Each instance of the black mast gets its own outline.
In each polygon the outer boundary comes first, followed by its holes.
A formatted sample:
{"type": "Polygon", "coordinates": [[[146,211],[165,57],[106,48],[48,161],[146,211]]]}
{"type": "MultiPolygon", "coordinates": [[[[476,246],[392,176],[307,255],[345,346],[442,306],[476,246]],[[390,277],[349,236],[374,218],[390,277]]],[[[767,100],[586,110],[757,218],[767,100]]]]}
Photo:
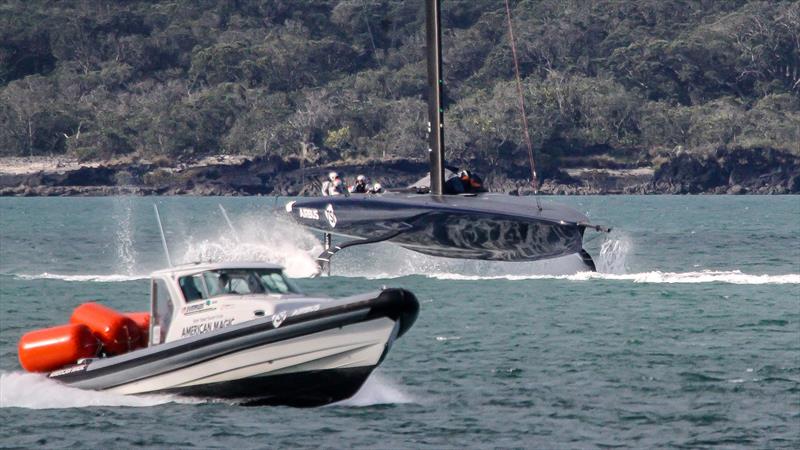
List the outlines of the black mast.
{"type": "Polygon", "coordinates": [[[443,125],[444,113],[442,103],[443,82],[441,56],[441,35],[440,0],[426,0],[426,40],[429,93],[428,100],[428,114],[429,120],[428,124],[430,165],[430,192],[434,195],[442,195],[444,190],[444,130],[443,125]]]}

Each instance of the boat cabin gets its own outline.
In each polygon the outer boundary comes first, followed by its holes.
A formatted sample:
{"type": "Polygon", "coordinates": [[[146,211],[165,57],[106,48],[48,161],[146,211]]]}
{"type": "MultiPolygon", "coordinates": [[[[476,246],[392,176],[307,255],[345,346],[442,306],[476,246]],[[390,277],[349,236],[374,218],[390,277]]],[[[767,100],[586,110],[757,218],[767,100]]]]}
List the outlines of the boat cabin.
{"type": "Polygon", "coordinates": [[[214,263],[185,265],[154,272],[151,276],[151,312],[149,346],[157,345],[179,339],[209,332],[261,317],[273,315],[282,311],[315,306],[328,299],[305,297],[292,281],[285,276],[281,266],[261,262],[249,263],[214,263]]]}

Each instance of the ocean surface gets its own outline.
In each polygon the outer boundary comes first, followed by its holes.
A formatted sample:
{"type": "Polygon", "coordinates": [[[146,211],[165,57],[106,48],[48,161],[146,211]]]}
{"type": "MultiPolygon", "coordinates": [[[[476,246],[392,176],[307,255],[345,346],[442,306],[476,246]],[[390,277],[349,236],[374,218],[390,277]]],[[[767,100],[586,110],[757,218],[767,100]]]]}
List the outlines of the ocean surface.
{"type": "Polygon", "coordinates": [[[576,256],[543,263],[493,263],[447,260],[423,256],[385,244],[345,250],[336,257],[332,277],[313,279],[314,257],[322,249],[319,237],[281,218],[282,198],[0,198],[0,447],[125,448],[133,446],[223,448],[347,447],[386,448],[529,447],[536,448],[659,447],[800,448],[800,197],[710,196],[598,196],[543,199],[573,205],[596,222],[615,227],[610,235],[590,234],[587,248],[595,257],[601,273],[582,273],[576,256]],[[268,260],[282,263],[306,291],[345,296],[388,284],[413,290],[421,301],[420,317],[354,399],[322,408],[251,407],[165,395],[131,397],[66,388],[39,375],[23,373],[16,357],[16,343],[25,331],[66,322],[73,308],[87,300],[99,300],[122,310],[145,310],[148,303],[148,273],[166,266],[152,205],[159,205],[173,260],[268,260]],[[218,204],[228,211],[235,233],[224,220],[218,204]]]}

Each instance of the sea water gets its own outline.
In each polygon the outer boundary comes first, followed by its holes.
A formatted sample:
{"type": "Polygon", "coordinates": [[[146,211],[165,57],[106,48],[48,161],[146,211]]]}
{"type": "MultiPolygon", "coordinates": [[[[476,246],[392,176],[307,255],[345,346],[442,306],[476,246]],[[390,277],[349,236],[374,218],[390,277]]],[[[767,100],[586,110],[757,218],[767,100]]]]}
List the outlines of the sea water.
{"type": "Polygon", "coordinates": [[[280,215],[285,198],[0,198],[0,446],[93,448],[142,446],[251,448],[300,446],[393,448],[508,447],[565,448],[608,447],[800,447],[800,197],[604,196],[542,199],[570,204],[588,215],[593,222],[615,228],[610,235],[587,233],[587,248],[597,262],[600,273],[584,273],[576,256],[541,263],[493,263],[432,258],[385,244],[344,250],[335,257],[332,277],[313,279],[315,256],[323,249],[319,236],[298,227],[280,215]],[[419,319],[353,399],[322,408],[243,407],[220,401],[189,399],[169,395],[125,396],[70,388],[20,369],[15,346],[24,331],[65,323],[75,305],[94,299],[124,311],[146,310],[148,302],[148,272],[167,266],[151,205],[159,204],[172,260],[265,260],[281,263],[306,291],[341,296],[389,285],[413,290],[422,304],[419,319]],[[221,203],[232,220],[229,226],[220,212],[221,203]]]}

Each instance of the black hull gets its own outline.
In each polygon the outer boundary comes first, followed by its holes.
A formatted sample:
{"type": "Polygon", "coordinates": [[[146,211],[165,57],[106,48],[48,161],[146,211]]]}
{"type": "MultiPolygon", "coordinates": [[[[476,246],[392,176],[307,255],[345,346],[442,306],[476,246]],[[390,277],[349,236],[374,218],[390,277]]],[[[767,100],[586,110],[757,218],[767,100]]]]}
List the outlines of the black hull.
{"type": "Polygon", "coordinates": [[[414,233],[401,233],[391,241],[411,250],[434,256],[451,258],[499,261],[533,261],[558,257],[579,252],[582,247],[582,233],[578,227],[555,224],[543,221],[522,221],[509,218],[476,214],[469,216],[459,216],[443,213],[431,213],[419,218],[415,223],[414,233]]]}
{"type": "Polygon", "coordinates": [[[358,195],[301,199],[286,208],[300,224],[325,232],[359,239],[384,240],[418,252],[440,257],[500,261],[534,261],[581,253],[583,234],[587,221],[585,216],[569,208],[554,204],[545,204],[542,210],[538,210],[531,199],[503,195],[483,194],[472,196],[439,196],[404,194],[387,194],[375,196],[358,195]]]}
{"type": "Polygon", "coordinates": [[[375,367],[359,367],[357,368],[336,369],[249,378],[177,389],[169,389],[159,392],[177,394],[185,396],[227,399],[248,406],[281,405],[297,407],[312,407],[325,405],[352,397],[360,389],[375,367]]]}

